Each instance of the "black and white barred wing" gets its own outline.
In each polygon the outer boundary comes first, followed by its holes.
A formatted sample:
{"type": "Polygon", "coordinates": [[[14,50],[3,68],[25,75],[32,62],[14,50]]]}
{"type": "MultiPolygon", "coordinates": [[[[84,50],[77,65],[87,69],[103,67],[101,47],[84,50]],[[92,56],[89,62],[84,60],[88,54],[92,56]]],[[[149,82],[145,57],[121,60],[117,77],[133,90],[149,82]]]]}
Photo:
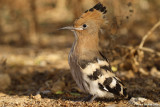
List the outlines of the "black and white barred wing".
{"type": "Polygon", "coordinates": [[[93,95],[97,95],[99,97],[114,97],[115,95],[120,96],[126,96],[126,87],[125,89],[122,83],[115,75],[112,71],[110,66],[108,62],[105,60],[101,60],[97,58],[96,61],[90,62],[84,67],[80,69],[82,69],[83,79],[87,82],[89,90],[89,93],[93,95]]]}

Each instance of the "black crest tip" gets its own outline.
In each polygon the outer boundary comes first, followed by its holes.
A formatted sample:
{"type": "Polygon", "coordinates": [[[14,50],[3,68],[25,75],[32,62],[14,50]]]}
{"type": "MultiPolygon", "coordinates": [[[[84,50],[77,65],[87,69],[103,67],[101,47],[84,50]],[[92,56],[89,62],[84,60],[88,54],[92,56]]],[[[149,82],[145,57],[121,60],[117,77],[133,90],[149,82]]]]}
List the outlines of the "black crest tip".
{"type": "Polygon", "coordinates": [[[87,10],[83,13],[87,13],[89,11],[87,10]]]}
{"type": "Polygon", "coordinates": [[[105,6],[103,6],[100,2],[93,7],[93,8],[99,11],[103,12],[104,15],[107,11],[105,6]]]}
{"type": "Polygon", "coordinates": [[[88,10],[92,12],[94,9],[95,8],[92,8],[88,10]]]}
{"type": "Polygon", "coordinates": [[[94,10],[95,9],[103,13],[104,15],[107,11],[105,6],[103,6],[100,2],[97,4],[92,8],[90,8],[90,9],[85,11],[84,13],[87,13],[88,11],[93,12],[94,10]]]}
{"type": "Polygon", "coordinates": [[[106,10],[102,13],[104,14],[108,11],[106,10]]]}

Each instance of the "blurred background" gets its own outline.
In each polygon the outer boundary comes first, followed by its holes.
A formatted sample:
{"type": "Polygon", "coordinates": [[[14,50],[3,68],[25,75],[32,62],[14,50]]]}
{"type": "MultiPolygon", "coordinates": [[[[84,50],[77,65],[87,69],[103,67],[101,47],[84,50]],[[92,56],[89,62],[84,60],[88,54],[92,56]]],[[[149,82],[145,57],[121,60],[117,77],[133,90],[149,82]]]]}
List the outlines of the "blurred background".
{"type": "Polygon", "coordinates": [[[108,24],[104,27],[100,37],[101,39],[100,44],[102,48],[102,52],[108,57],[112,65],[112,69],[121,79],[125,81],[128,87],[132,83],[133,87],[128,89],[130,93],[135,96],[139,95],[139,93],[135,93],[132,88],[138,87],[137,92],[141,91],[145,87],[139,87],[144,84],[155,85],[149,88],[146,88],[146,92],[142,92],[141,95],[151,99],[154,101],[158,101],[160,97],[153,98],[153,96],[160,95],[160,85],[158,81],[160,80],[160,27],[156,28],[147,39],[143,45],[148,49],[140,50],[137,48],[140,44],[143,38],[147,33],[160,19],[160,0],[119,0],[121,1],[113,0],[1,0],[0,3],[0,84],[2,92],[13,95],[27,95],[41,93],[45,94],[52,93],[52,97],[56,93],[61,94],[75,90],[79,91],[70,74],[68,63],[68,54],[74,40],[73,32],[58,29],[62,27],[72,25],[75,19],[76,19],[86,10],[90,8],[100,1],[107,7],[107,14],[108,24]],[[144,83],[145,77],[150,78],[146,84],[144,83]],[[141,80],[137,79],[137,75],[141,76],[141,80]],[[154,93],[151,90],[155,87],[154,93]],[[147,95],[149,92],[153,95],[147,95]],[[142,82],[136,82],[142,80],[142,82]],[[64,87],[68,87],[65,90],[64,87]],[[70,87],[76,87],[73,89],[70,87]]]}
{"type": "MultiPolygon", "coordinates": [[[[94,5],[99,0],[89,0],[85,1],[85,0],[76,1],[72,0],[68,1],[64,0],[23,0],[25,1],[17,0],[13,1],[11,0],[4,0],[6,1],[1,1],[0,6],[0,43],[15,46],[35,45],[42,46],[53,46],[54,40],[52,39],[47,39],[55,36],[63,34],[57,34],[64,31],[58,31],[59,28],[66,25],[72,25],[73,21],[77,18],[87,9],[94,5]]],[[[117,34],[122,37],[120,39],[126,38],[125,36],[133,37],[134,41],[130,40],[130,45],[134,45],[139,43],[143,35],[159,20],[160,14],[159,15],[160,10],[159,8],[160,4],[159,1],[153,0],[152,1],[148,0],[139,0],[141,1],[133,0],[123,0],[119,2],[112,0],[100,0],[107,6],[108,12],[107,14],[110,26],[111,32],[107,28],[108,33],[117,34]],[[118,30],[112,29],[117,23],[118,30]],[[125,26],[126,27],[122,27],[122,25],[125,26]]],[[[157,36],[151,36],[156,38],[157,36]]]]}

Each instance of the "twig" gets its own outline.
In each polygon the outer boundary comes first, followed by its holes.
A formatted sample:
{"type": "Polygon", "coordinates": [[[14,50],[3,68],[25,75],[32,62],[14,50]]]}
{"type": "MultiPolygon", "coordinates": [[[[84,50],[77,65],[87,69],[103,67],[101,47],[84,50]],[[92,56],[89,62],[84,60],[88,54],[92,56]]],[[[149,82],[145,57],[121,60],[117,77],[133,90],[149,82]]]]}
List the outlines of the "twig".
{"type": "Polygon", "coordinates": [[[150,48],[144,47],[138,49],[148,52],[153,53],[154,53],[159,56],[160,56],[160,52],[158,52],[150,48]]]}
{"type": "Polygon", "coordinates": [[[150,36],[155,29],[159,26],[160,26],[160,19],[147,33],[142,39],[142,40],[139,46],[139,49],[143,49],[142,48],[144,44],[144,43],[148,37],[149,36],[150,36]]]}
{"type": "Polygon", "coordinates": [[[117,47],[129,49],[134,48],[131,46],[120,45],[117,47]]]}
{"type": "Polygon", "coordinates": [[[134,49],[132,48],[137,49],[144,51],[156,54],[156,55],[160,56],[160,52],[158,52],[150,48],[144,47],[140,48],[136,48],[135,46],[135,48],[131,46],[120,45],[119,47],[125,48],[128,49],[134,49]]]}

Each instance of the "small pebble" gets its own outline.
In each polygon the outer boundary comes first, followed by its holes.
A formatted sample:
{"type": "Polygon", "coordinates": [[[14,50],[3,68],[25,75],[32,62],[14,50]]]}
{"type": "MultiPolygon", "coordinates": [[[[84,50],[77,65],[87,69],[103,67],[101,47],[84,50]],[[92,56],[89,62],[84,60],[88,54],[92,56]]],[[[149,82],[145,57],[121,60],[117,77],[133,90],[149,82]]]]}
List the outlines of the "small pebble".
{"type": "Polygon", "coordinates": [[[42,95],[38,94],[34,96],[32,96],[32,98],[37,100],[41,100],[41,96],[42,95]]]}
{"type": "Polygon", "coordinates": [[[160,106],[159,104],[155,103],[149,99],[144,98],[140,97],[135,98],[133,97],[132,97],[129,102],[131,104],[137,106],[158,106],[156,105],[160,106]]]}

